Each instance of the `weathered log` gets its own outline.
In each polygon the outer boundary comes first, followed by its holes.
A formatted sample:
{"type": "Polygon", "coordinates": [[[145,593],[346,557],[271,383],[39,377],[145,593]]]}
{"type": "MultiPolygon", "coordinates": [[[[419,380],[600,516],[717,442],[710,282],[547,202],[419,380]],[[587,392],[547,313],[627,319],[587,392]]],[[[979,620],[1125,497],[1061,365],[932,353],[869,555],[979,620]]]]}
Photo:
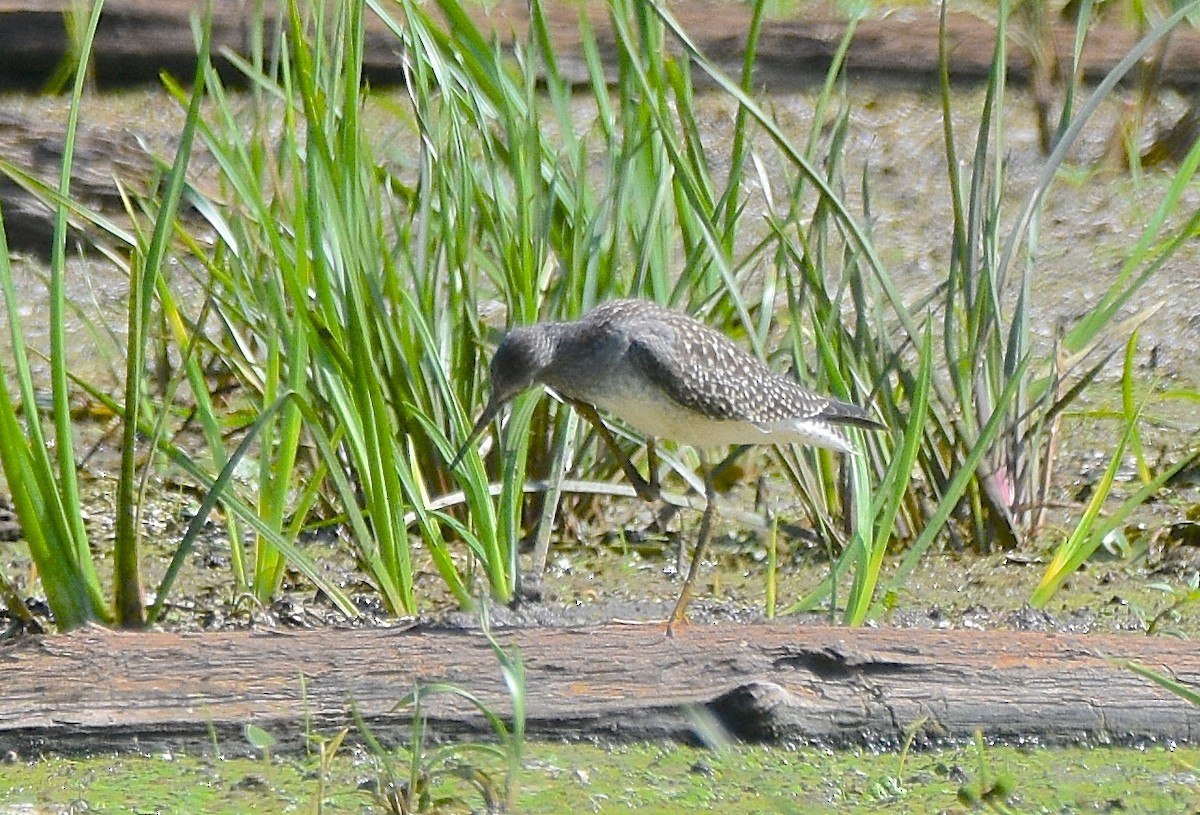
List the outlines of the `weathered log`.
{"type": "MultiPolygon", "coordinates": [[[[75,200],[107,216],[121,227],[127,227],[121,191],[114,179],[119,179],[125,192],[138,196],[146,192],[153,174],[153,159],[139,144],[136,135],[129,130],[104,124],[86,124],[78,131],[75,146],[71,191],[75,200]]],[[[61,122],[39,120],[36,116],[0,111],[0,156],[44,184],[56,187],[61,169],[64,133],[61,122]]],[[[36,194],[20,186],[6,175],[0,174],[0,202],[8,245],[13,249],[49,256],[54,228],[54,212],[36,194]]],[[[72,218],[71,223],[82,228],[70,230],[69,236],[83,244],[80,248],[90,248],[89,230],[72,218]]],[[[77,248],[71,242],[69,252],[77,248]]]]}
{"type": "MultiPolygon", "coordinates": [[[[691,739],[697,711],[712,715],[732,736],[755,740],[891,746],[915,729],[919,746],[970,738],[977,728],[989,739],[1040,743],[1194,741],[1200,736],[1200,709],[1106,658],[1132,659],[1194,686],[1200,683],[1200,654],[1190,642],[1142,637],[1001,632],[829,628],[791,624],[692,625],[670,640],[659,626],[612,625],[563,629],[508,629],[496,634],[501,643],[519,646],[526,674],[528,733],[546,738],[691,739]]],[[[0,648],[4,679],[0,705],[0,749],[26,755],[46,751],[208,749],[211,727],[226,752],[246,750],[242,729],[250,721],[269,729],[285,748],[299,746],[307,722],[324,733],[347,723],[353,703],[382,738],[404,738],[411,723],[407,711],[392,712],[393,705],[419,683],[449,682],[471,692],[503,716],[512,710],[496,657],[483,634],[476,631],[411,629],[268,631],[205,633],[122,633],[93,628],[66,635],[24,638],[0,648]]],[[[485,735],[489,726],[477,711],[443,696],[428,706],[434,731],[442,736],[485,735]]]]}
{"type": "MultiPolygon", "coordinates": [[[[204,11],[204,0],[108,0],[95,43],[96,78],[104,84],[155,82],[161,69],[187,77],[195,61],[189,17],[204,11]]],[[[73,8],[73,0],[0,0],[0,84],[42,85],[69,52],[64,12],[73,8]]],[[[860,23],[846,63],[851,72],[930,81],[937,75],[938,25],[936,9],[909,9],[860,23]]],[[[822,78],[848,26],[842,18],[813,18],[763,21],[756,82],[777,88],[809,83],[822,78]]],[[[750,12],[747,3],[671,2],[670,10],[701,49],[731,74],[740,72],[750,12]]],[[[583,83],[587,78],[579,42],[578,17],[582,9],[589,15],[604,55],[612,54],[612,34],[603,4],[550,3],[545,8],[562,70],[567,77],[583,83]]],[[[949,16],[950,75],[967,79],[987,75],[996,32],[993,23],[963,12],[949,16]]],[[[1080,65],[1086,77],[1097,78],[1108,71],[1135,44],[1137,33],[1121,26],[1102,24],[1090,31],[1080,65]]],[[[256,3],[244,1],[214,3],[213,53],[231,52],[246,55],[251,38],[251,19],[256,3]]],[[[396,38],[375,15],[368,15],[365,66],[367,76],[376,86],[402,80],[396,38]]],[[[1158,78],[1165,84],[1194,87],[1200,83],[1200,34],[1190,28],[1174,32],[1158,78]]],[[[529,27],[528,4],[523,0],[503,0],[494,4],[465,4],[480,25],[505,39],[524,35],[529,27]]],[[[1053,55],[1054,65],[1069,66],[1075,34],[1073,25],[1058,22],[1041,45],[1053,55]]],[[[1011,81],[1029,81],[1035,71],[1027,44],[1015,35],[1009,49],[1011,81]]]]}

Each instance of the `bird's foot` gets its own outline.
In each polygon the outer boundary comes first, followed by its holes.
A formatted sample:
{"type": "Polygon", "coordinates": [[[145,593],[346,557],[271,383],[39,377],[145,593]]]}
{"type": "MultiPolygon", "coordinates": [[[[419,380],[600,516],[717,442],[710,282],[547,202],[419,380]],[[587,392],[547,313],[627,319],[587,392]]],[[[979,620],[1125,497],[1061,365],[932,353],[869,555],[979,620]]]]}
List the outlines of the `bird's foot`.
{"type": "Polygon", "coordinates": [[[689,625],[690,621],[687,616],[687,609],[693,593],[693,585],[689,580],[684,586],[676,603],[667,621],[665,635],[670,638],[674,638],[676,627],[682,625],[689,625]]]}
{"type": "Polygon", "coordinates": [[[530,603],[539,603],[543,601],[545,596],[545,587],[542,574],[534,572],[520,574],[516,589],[509,604],[510,608],[516,608],[523,604],[530,603]]]}
{"type": "Polygon", "coordinates": [[[683,626],[683,627],[690,626],[691,622],[685,613],[682,617],[677,620],[672,618],[667,621],[665,629],[665,636],[670,639],[674,638],[678,627],[683,626]]]}

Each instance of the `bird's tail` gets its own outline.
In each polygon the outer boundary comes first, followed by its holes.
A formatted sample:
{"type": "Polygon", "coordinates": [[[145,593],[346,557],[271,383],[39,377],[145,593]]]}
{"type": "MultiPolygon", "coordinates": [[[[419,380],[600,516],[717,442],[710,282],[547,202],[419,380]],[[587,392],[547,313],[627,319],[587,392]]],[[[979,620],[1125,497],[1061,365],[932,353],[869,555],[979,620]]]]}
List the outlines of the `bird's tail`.
{"type": "Polygon", "coordinates": [[[870,430],[886,430],[887,426],[872,418],[870,414],[864,409],[849,403],[831,400],[821,412],[820,416],[832,424],[850,426],[870,430]]]}

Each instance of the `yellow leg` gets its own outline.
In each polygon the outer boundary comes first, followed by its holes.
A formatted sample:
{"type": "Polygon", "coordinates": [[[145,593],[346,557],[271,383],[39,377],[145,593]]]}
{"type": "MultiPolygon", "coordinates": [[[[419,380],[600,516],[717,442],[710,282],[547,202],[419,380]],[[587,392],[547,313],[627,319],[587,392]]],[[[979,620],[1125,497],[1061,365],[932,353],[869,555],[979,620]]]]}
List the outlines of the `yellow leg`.
{"type": "Polygon", "coordinates": [[[691,599],[706,545],[711,533],[711,527],[716,507],[716,493],[711,472],[706,478],[704,485],[705,489],[706,505],[701,521],[699,532],[692,559],[684,584],[676,604],[667,623],[666,634],[670,637],[674,637],[674,629],[677,624],[686,621],[686,611],[691,599]]]}

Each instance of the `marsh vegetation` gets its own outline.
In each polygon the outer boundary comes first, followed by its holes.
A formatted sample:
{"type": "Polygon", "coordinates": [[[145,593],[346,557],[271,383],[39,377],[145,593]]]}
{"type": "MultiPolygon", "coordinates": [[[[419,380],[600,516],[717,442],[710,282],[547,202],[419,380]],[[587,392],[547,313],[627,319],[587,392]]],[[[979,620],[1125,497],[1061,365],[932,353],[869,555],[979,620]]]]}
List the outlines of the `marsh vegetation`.
{"type": "MultiPolygon", "coordinates": [[[[851,626],[949,607],[1092,609],[1124,596],[1120,627],[1185,631],[1196,599],[1200,372],[1195,359],[1200,141],[1154,167],[1139,161],[1154,121],[1188,114],[1188,98],[1167,89],[1122,86],[1197,4],[1145,16],[1142,41],[1097,84],[1063,69],[1048,119],[1041,97],[1007,87],[1007,34],[1025,36],[1030,21],[1001,2],[991,76],[973,87],[861,85],[846,74],[841,50],[820,84],[763,95],[751,71],[765,3],[754,4],[742,76],[727,76],[696,48],[665,5],[610,0],[604,54],[588,22],[580,22],[586,83],[564,78],[541,3],[531,4],[529,37],[504,48],[454,1],[369,3],[291,4],[275,24],[261,18],[232,88],[210,63],[208,28],[197,18],[195,76],[163,78],[164,94],[96,100],[87,90],[87,59],[101,4],[78,18],[79,71],[69,99],[11,101],[29,116],[63,120],[58,178],[0,158],[0,173],[56,212],[46,266],[9,249],[0,228],[0,278],[10,336],[0,397],[0,461],[24,537],[3,558],[0,581],[11,623],[67,630],[92,622],[131,627],[260,621],[299,596],[317,619],[428,615],[514,601],[521,575],[553,546],[547,596],[569,606],[590,589],[570,582],[596,562],[649,576],[654,599],[673,591],[665,569],[675,537],[689,538],[697,517],[685,511],[660,538],[645,507],[612,492],[618,468],[568,406],[532,393],[516,399],[501,430],[452,472],[447,466],[487,397],[486,358],[507,325],[571,317],[615,296],[648,297],[691,312],[813,388],[869,408],[892,432],[859,438],[863,454],[843,461],[823,450],[769,449],[752,454],[729,483],[714,580],[736,588],[702,610],[773,617],[809,611],[851,626]],[[117,181],[124,212],[108,212],[73,194],[77,140],[96,116],[133,133],[150,173],[117,181]],[[391,26],[406,82],[400,91],[368,90],[362,79],[365,16],[391,26]],[[983,573],[1016,573],[996,595],[972,595],[983,573]],[[147,108],[171,105],[142,136],[147,108]],[[1100,593],[1071,600],[1073,589],[1096,582],[1100,593]],[[944,600],[931,599],[928,585],[949,583],[944,600]]],[[[659,476],[683,501],[699,482],[694,450],[666,447],[659,476]]],[[[614,428],[641,467],[642,440],[614,428]]],[[[1086,2],[1076,18],[1081,41],[1093,23],[1086,2]]],[[[630,596],[600,579],[598,594],[630,596]]]]}

